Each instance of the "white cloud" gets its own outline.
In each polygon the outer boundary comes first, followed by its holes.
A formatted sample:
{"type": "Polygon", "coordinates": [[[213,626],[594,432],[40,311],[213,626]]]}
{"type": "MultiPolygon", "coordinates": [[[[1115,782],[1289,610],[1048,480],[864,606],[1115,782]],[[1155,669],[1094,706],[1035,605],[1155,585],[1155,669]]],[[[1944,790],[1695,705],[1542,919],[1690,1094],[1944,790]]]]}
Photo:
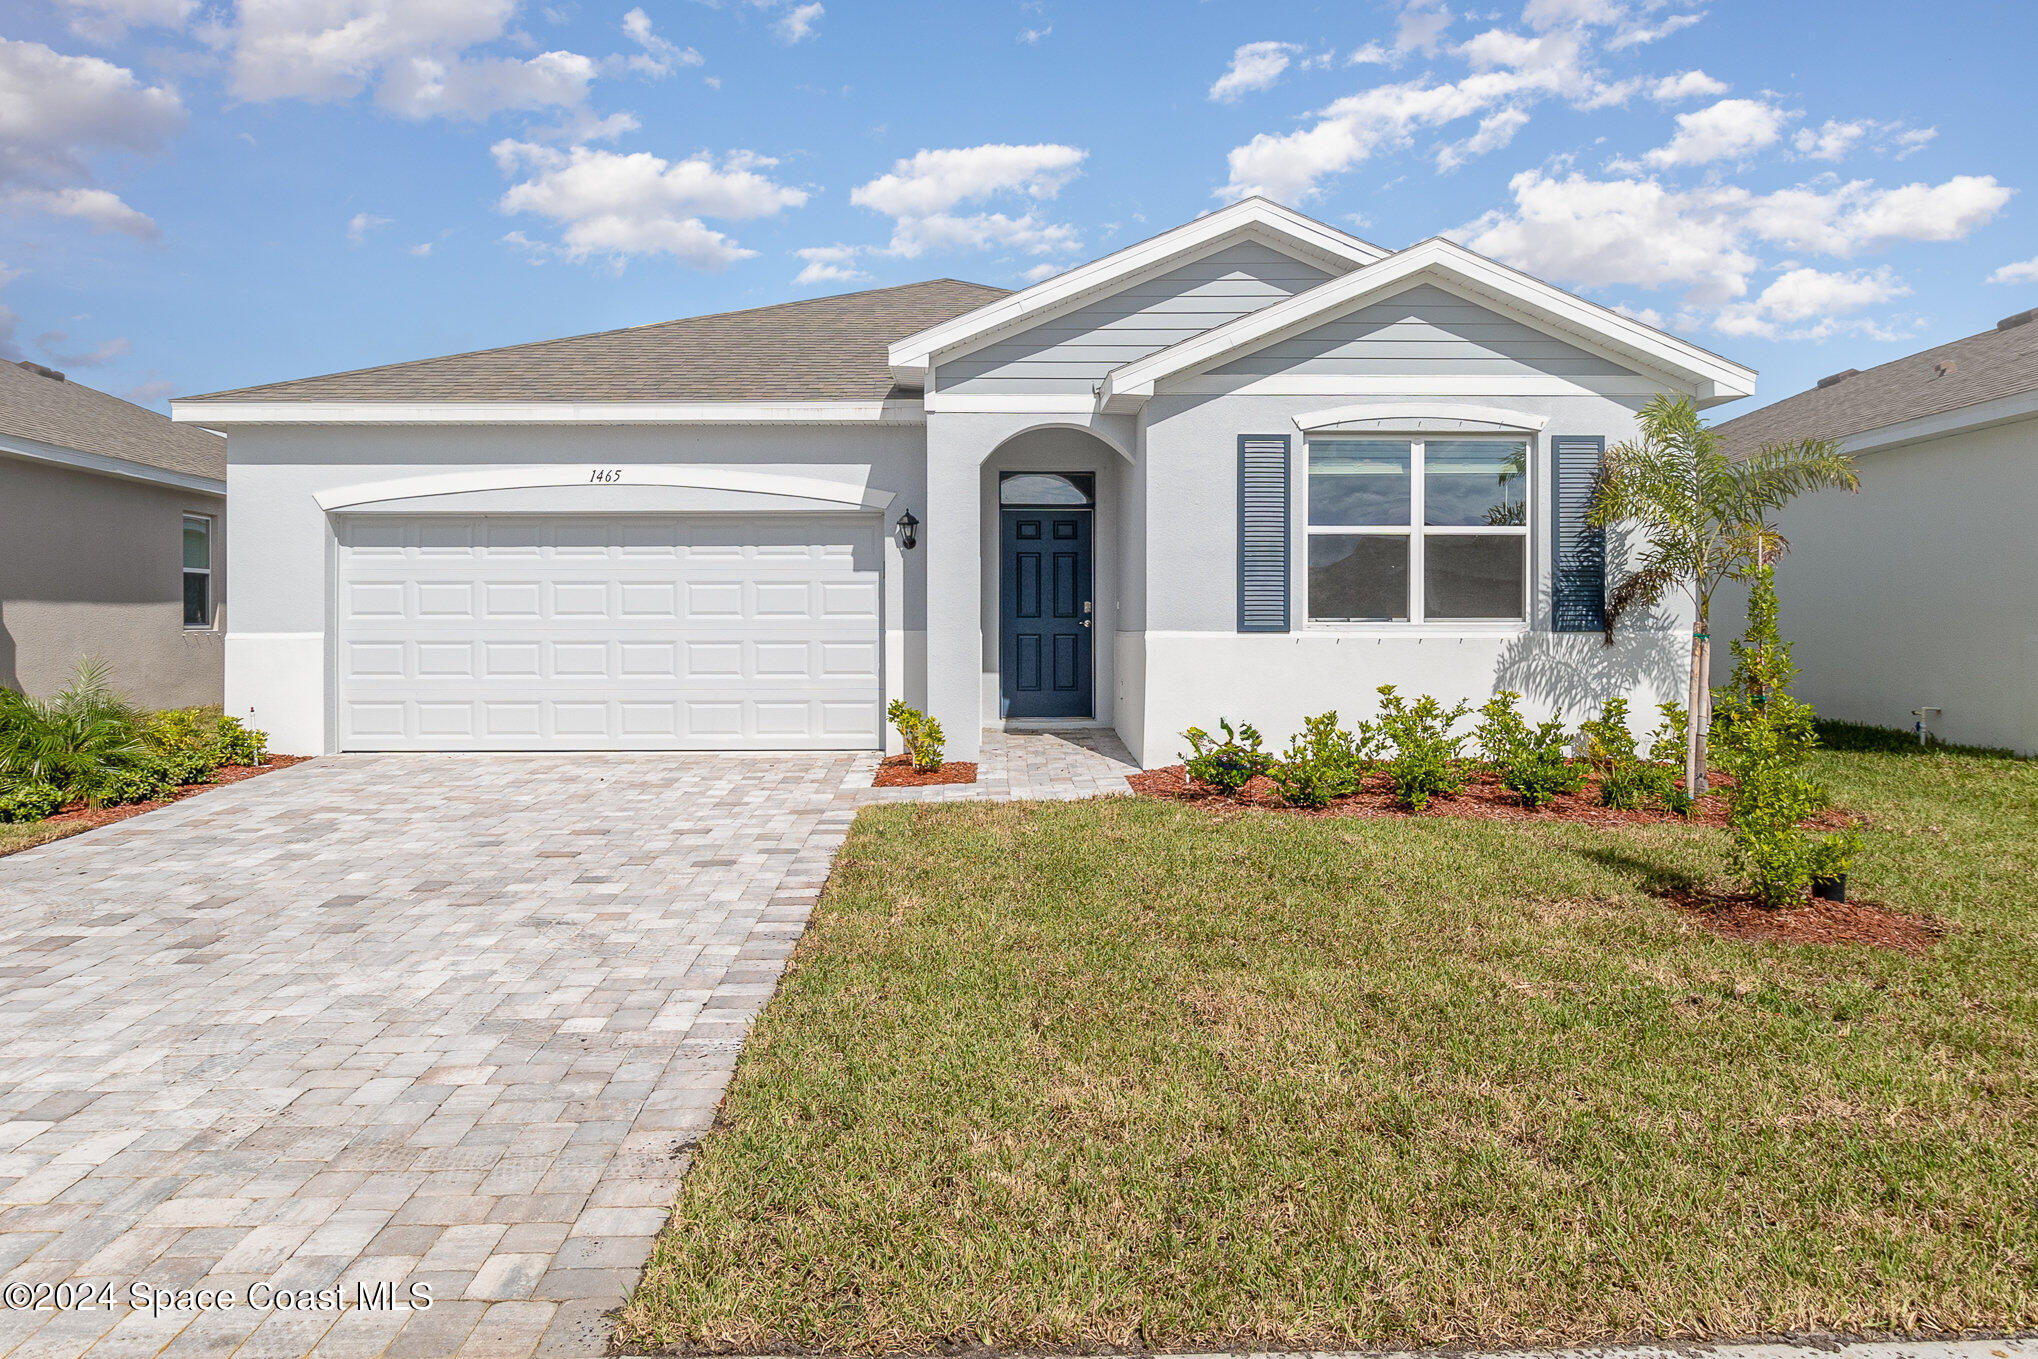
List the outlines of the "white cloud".
{"type": "Polygon", "coordinates": [[[346,232],[347,238],[351,243],[358,244],[362,243],[369,232],[391,224],[393,219],[374,215],[364,211],[356,213],[349,221],[346,232]]]}
{"type": "Polygon", "coordinates": [[[1088,152],[1061,144],[987,144],[971,147],[924,150],[895,162],[890,171],[852,190],[851,202],[897,217],[938,212],[967,201],[978,201],[1002,192],[1015,192],[1035,199],[1052,197],[1079,172],[1088,152]]]}
{"type": "Polygon", "coordinates": [[[838,245],[796,249],[793,253],[804,262],[804,266],[794,280],[796,287],[830,282],[849,282],[867,279],[870,275],[855,267],[855,262],[861,252],[859,246],[838,245]]]}
{"type": "MultiPolygon", "coordinates": [[[[649,153],[618,153],[577,146],[565,151],[533,143],[505,140],[491,148],[504,173],[525,173],[499,200],[501,212],[542,216],[560,228],[559,253],[571,259],[605,258],[619,264],[632,257],[664,254],[698,268],[718,269],[755,254],[706,225],[702,217],[749,221],[805,204],[807,192],[775,182],[766,172],[778,162],[749,151],[730,152],[718,162],[706,152],[673,163],[649,153]]],[[[520,245],[534,244],[517,233],[520,245]]]]}
{"type": "Polygon", "coordinates": [[[126,234],[142,240],[155,240],[161,233],[152,219],[129,206],[115,194],[105,189],[75,187],[0,189],[0,207],[12,212],[53,216],[83,222],[96,232],[126,234]]]}
{"type": "Polygon", "coordinates": [[[1271,88],[1288,68],[1299,48],[1296,44],[1277,41],[1259,41],[1236,47],[1227,70],[1209,87],[1208,96],[1213,101],[1235,102],[1247,93],[1271,88]]]}
{"type": "Polygon", "coordinates": [[[1575,173],[1560,177],[1531,169],[1510,180],[1511,208],[1490,212],[1455,234],[1472,249],[1569,286],[1683,288],[1686,303],[1700,308],[1725,306],[1747,295],[1750,278],[1764,267],[1758,251],[1763,246],[1843,258],[1903,242],[1956,240],[1994,216],[2012,194],[1991,177],[1958,176],[1941,184],[1881,188],[1868,181],[1818,182],[1760,194],[1730,184],[1675,191],[1653,178],[1634,177],[1597,180],[1575,173]]]}
{"type": "Polygon", "coordinates": [[[1871,119],[1840,120],[1828,119],[1818,128],[1802,128],[1794,136],[1792,145],[1797,154],[1808,159],[1839,161],[1859,149],[1872,149],[1902,159],[1924,148],[1937,134],[1936,128],[1911,128],[1898,121],[1879,121],[1871,119]]]}
{"type": "Polygon", "coordinates": [[[1829,272],[1803,266],[1784,271],[1753,300],[1724,307],[1711,323],[1722,334],[1774,338],[1786,333],[1789,338],[1819,339],[1856,324],[1845,319],[1854,313],[1908,294],[1911,290],[1885,265],[1871,271],[1829,272]]]}
{"type": "Polygon", "coordinates": [[[1394,63],[1395,55],[1377,42],[1368,42],[1351,53],[1345,65],[1364,65],[1371,64],[1388,65],[1394,63]]]}
{"type": "Polygon", "coordinates": [[[0,304],[0,361],[17,362],[25,357],[15,338],[21,319],[17,313],[4,304],[0,304]]]}
{"type": "Polygon", "coordinates": [[[0,183],[25,181],[59,185],[89,183],[88,155],[97,151],[124,151],[148,156],[159,152],[186,121],[186,112],[177,94],[167,87],[144,85],[131,70],[94,57],[63,55],[38,42],[0,39],[0,183]]]}
{"type": "Polygon", "coordinates": [[[157,405],[171,396],[177,389],[177,384],[166,378],[152,378],[130,388],[122,394],[125,400],[139,405],[157,405]]]}
{"type": "Polygon", "coordinates": [[[1081,239],[1072,227],[1048,221],[1030,209],[1016,216],[1000,212],[958,213],[952,209],[1001,196],[1037,201],[1053,198],[1079,172],[1088,152],[1059,144],[988,144],[972,147],[932,149],[896,161],[890,171],[852,190],[851,203],[875,210],[895,219],[889,252],[910,258],[932,250],[1005,248],[1031,254],[1052,254],[1079,248],[1081,239]]]}
{"type": "Polygon", "coordinates": [[[1023,29],[1019,35],[1019,41],[1029,45],[1036,45],[1052,33],[1052,24],[1035,29],[1023,29]]]}
{"type": "Polygon", "coordinates": [[[568,51],[545,51],[529,57],[471,54],[471,49],[507,37],[517,3],[508,0],[240,0],[238,25],[223,32],[231,50],[231,91],[240,98],[257,102],[288,98],[327,102],[351,98],[374,86],[377,105],[402,117],[421,118],[440,116],[480,119],[505,111],[579,106],[600,69],[594,59],[568,51]]]}
{"type": "Polygon", "coordinates": [[[780,17],[774,27],[781,40],[789,44],[797,43],[813,35],[815,25],[825,14],[824,6],[819,2],[797,5],[780,17]]]}
{"type": "Polygon", "coordinates": [[[1408,0],[1398,23],[1395,44],[1398,51],[1434,53],[1452,18],[1445,0],[1408,0]]]}
{"type": "Polygon", "coordinates": [[[1700,22],[1704,16],[1702,12],[1670,15],[1654,25],[1634,20],[1622,26],[1606,43],[1610,51],[1621,51],[1631,47],[1655,42],[1700,22]]]}
{"type": "Polygon", "coordinates": [[[1022,278],[1030,284],[1039,282],[1066,271],[1064,266],[1053,263],[1042,263],[1031,267],[1022,272],[1022,278]]]}
{"type": "Polygon", "coordinates": [[[633,8],[625,14],[621,24],[622,31],[643,50],[628,60],[629,69],[654,77],[666,77],[675,67],[703,65],[704,59],[699,52],[689,47],[681,47],[656,33],[649,15],[641,8],[633,8]]]}
{"type": "Polygon", "coordinates": [[[1781,137],[1783,126],[1793,115],[1758,99],[1726,99],[1694,112],[1676,115],[1677,131],[1669,143],[1645,153],[1644,159],[1648,164],[1665,167],[1702,164],[1720,160],[1744,157],[1774,144],[1781,137]]]}
{"type": "Polygon", "coordinates": [[[78,36],[94,42],[113,43],[125,37],[129,27],[157,27],[181,30],[198,7],[197,0],[60,0],[60,7],[71,12],[70,30],[78,36]]]}
{"type": "Polygon", "coordinates": [[[1473,135],[1461,142],[1440,148],[1435,156],[1439,171],[1450,171],[1472,158],[1505,147],[1530,120],[1530,115],[1520,108],[1505,108],[1482,119],[1473,135]]]}
{"type": "Polygon", "coordinates": [[[2038,283],[2038,255],[2030,259],[2003,265],[1991,273],[1986,281],[1991,284],[2013,285],[2038,283]]]}
{"type": "Polygon", "coordinates": [[[69,337],[65,332],[52,330],[38,335],[35,342],[38,348],[56,365],[62,368],[89,368],[103,366],[132,352],[131,341],[125,337],[117,337],[87,349],[73,349],[68,346],[69,337]]]}
{"type": "Polygon", "coordinates": [[[1662,77],[1649,86],[1649,97],[1658,103],[1671,103],[1690,98],[1709,97],[1723,93],[1729,88],[1727,84],[1711,77],[1701,70],[1690,70],[1671,76],[1662,77]]]}
{"type": "Polygon", "coordinates": [[[434,250],[435,242],[427,241],[406,246],[406,253],[414,257],[421,258],[428,257],[434,250]]]}

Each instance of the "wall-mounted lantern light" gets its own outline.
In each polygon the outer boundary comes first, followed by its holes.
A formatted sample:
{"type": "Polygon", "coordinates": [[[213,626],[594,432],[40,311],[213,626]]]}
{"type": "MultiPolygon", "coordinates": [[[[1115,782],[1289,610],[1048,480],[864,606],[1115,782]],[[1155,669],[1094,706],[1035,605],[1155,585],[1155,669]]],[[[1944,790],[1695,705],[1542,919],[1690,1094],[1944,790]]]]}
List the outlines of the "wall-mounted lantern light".
{"type": "Polygon", "coordinates": [[[910,550],[916,546],[917,541],[916,532],[920,522],[908,509],[895,523],[901,534],[900,542],[903,549],[910,550]]]}

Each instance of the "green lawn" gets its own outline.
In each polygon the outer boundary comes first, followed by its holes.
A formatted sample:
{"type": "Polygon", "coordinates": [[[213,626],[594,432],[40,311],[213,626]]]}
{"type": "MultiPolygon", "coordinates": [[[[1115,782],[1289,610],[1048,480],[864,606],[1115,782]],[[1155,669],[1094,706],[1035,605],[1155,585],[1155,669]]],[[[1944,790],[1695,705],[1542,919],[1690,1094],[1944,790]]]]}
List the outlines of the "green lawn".
{"type": "Polygon", "coordinates": [[[0,857],[90,829],[90,825],[80,822],[43,822],[0,823],[0,857]]]}
{"type": "Polygon", "coordinates": [[[1727,874],[1722,833],[1677,825],[1611,831],[1444,820],[1313,820],[1140,801],[873,808],[861,813],[791,970],[742,1057],[721,1124],[702,1145],[620,1334],[627,1346],[918,1352],[960,1346],[1319,1347],[2038,1327],[2038,764],[1943,754],[1827,753],[1819,761],[1842,803],[1871,818],[1853,890],[1954,927],[1928,955],[1725,942],[1647,895],[1647,883],[1727,874]]]}

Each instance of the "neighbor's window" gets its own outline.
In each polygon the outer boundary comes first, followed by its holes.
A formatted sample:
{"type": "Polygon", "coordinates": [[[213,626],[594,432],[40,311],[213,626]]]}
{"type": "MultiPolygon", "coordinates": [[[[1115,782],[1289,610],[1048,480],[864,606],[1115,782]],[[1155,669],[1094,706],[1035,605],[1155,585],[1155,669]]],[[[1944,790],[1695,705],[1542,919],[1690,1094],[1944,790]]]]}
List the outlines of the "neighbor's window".
{"type": "Polygon", "coordinates": [[[1319,622],[1524,621],[1527,607],[1527,441],[1487,438],[1373,439],[1312,439],[1308,445],[1308,617],[1319,622]]]}
{"type": "Polygon", "coordinates": [[[184,626],[194,628],[207,628],[212,625],[213,609],[211,578],[211,519],[197,516],[186,516],[183,520],[182,538],[184,626]]]}

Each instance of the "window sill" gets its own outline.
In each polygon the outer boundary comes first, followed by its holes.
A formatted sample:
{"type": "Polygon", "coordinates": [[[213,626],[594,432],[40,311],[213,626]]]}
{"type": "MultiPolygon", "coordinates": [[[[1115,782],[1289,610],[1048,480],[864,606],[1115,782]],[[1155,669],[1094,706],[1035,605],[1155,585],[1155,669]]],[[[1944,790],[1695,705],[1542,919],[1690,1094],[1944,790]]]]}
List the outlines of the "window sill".
{"type": "Polygon", "coordinates": [[[1312,620],[1303,624],[1298,632],[1335,637],[1421,638],[1514,636],[1535,630],[1527,621],[1405,623],[1377,622],[1338,623],[1312,620]]]}

